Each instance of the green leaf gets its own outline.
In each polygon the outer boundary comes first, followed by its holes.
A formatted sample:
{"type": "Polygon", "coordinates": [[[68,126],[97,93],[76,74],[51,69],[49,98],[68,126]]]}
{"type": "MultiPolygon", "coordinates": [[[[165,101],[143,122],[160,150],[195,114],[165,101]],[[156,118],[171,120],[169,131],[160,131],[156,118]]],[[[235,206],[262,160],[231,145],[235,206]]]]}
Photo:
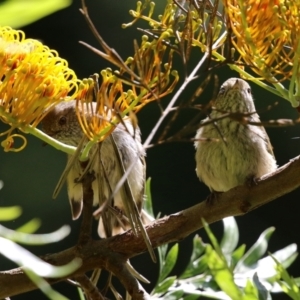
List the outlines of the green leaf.
{"type": "Polygon", "coordinates": [[[221,289],[223,291],[234,300],[239,300],[243,297],[241,292],[234,282],[234,279],[233,274],[229,268],[228,268],[226,260],[221,256],[214,250],[212,248],[209,244],[206,249],[206,252],[208,265],[210,269],[215,280],[221,289]]]}
{"type": "Polygon", "coordinates": [[[202,273],[207,269],[207,265],[206,258],[207,257],[203,256],[206,246],[207,245],[203,243],[201,238],[197,235],[196,235],[193,240],[193,249],[189,264],[179,278],[183,279],[198,275],[198,274],[202,273]]]}
{"type": "Polygon", "coordinates": [[[296,277],[298,278],[293,278],[297,286],[300,286],[300,277],[296,277]]]}
{"type": "Polygon", "coordinates": [[[79,295],[79,299],[82,300],[86,300],[84,293],[81,287],[78,286],[77,289],[79,295]]]}
{"type": "Polygon", "coordinates": [[[253,282],[257,290],[258,294],[258,299],[260,300],[264,300],[271,299],[268,291],[265,286],[261,283],[257,275],[257,273],[255,273],[253,277],[253,282]]]}
{"type": "Polygon", "coordinates": [[[192,262],[190,262],[188,266],[179,278],[182,279],[189,278],[193,276],[196,276],[205,272],[208,268],[207,261],[207,257],[205,256],[203,256],[199,258],[192,262]]]}
{"type": "Polygon", "coordinates": [[[56,291],[52,289],[51,285],[45,280],[37,275],[33,272],[25,268],[24,271],[29,278],[30,278],[32,282],[34,282],[37,287],[50,299],[53,300],[67,300],[69,299],[56,291]]]}
{"type": "Polygon", "coordinates": [[[208,271],[202,274],[185,279],[181,280],[177,280],[177,287],[181,285],[184,290],[186,294],[194,294],[196,290],[197,294],[198,293],[200,289],[201,291],[206,290],[204,291],[210,290],[219,291],[220,289],[218,285],[214,279],[208,266],[207,265],[208,271]]]}
{"type": "Polygon", "coordinates": [[[10,207],[1,207],[0,210],[0,221],[8,221],[13,220],[17,218],[21,215],[22,211],[21,207],[17,206],[12,206],[10,207]]]}
{"type": "Polygon", "coordinates": [[[245,254],[237,264],[236,269],[237,272],[242,268],[245,266],[251,266],[255,263],[266,253],[268,246],[268,242],[275,229],[274,227],[269,227],[271,228],[266,229],[260,236],[256,242],[245,254]]]}
{"type": "Polygon", "coordinates": [[[294,262],[298,255],[297,250],[297,245],[295,244],[290,244],[284,248],[277,251],[272,254],[272,256],[276,258],[284,267],[285,268],[287,268],[294,262]]]}
{"type": "Polygon", "coordinates": [[[234,300],[242,299],[242,293],[236,285],[234,281],[233,273],[228,266],[227,261],[215,237],[211,231],[207,223],[202,219],[204,227],[215,250],[213,250],[211,246],[207,244],[206,250],[207,262],[213,276],[215,280],[221,289],[223,291],[234,300]]]}
{"type": "Polygon", "coordinates": [[[9,240],[24,244],[31,245],[42,245],[59,241],[66,237],[69,234],[71,230],[69,226],[62,226],[61,228],[54,232],[47,234],[31,234],[20,232],[19,232],[5,228],[4,226],[0,225],[0,235],[4,237],[9,240]]]}
{"type": "Polygon", "coordinates": [[[167,292],[169,288],[175,281],[177,277],[176,276],[172,276],[167,278],[161,282],[154,288],[153,293],[156,294],[160,294],[165,293],[167,292]]]}
{"type": "Polygon", "coordinates": [[[235,250],[232,255],[232,266],[234,267],[237,263],[242,257],[244,254],[246,249],[246,245],[244,244],[242,245],[235,250]]]}
{"type": "Polygon", "coordinates": [[[19,28],[35,21],[64,8],[65,8],[73,2],[69,0],[54,0],[32,1],[7,0],[0,5],[0,19],[2,25],[10,26],[14,28],[19,28]]]}
{"type": "Polygon", "coordinates": [[[276,258],[272,256],[276,264],[276,268],[280,276],[283,280],[282,282],[279,278],[276,280],[277,282],[281,287],[283,291],[293,299],[296,300],[300,300],[300,292],[296,282],[288,273],[285,269],[279,262],[276,258]]]}
{"type": "Polygon", "coordinates": [[[248,273],[252,273],[256,272],[259,276],[260,279],[266,279],[271,280],[275,275],[276,277],[276,271],[275,267],[276,265],[273,258],[272,257],[276,258],[284,267],[286,267],[290,266],[293,261],[295,260],[298,255],[296,252],[297,248],[296,244],[292,244],[272,254],[272,256],[268,255],[268,256],[261,259],[256,262],[255,267],[248,268],[244,268],[244,269],[243,273],[245,277],[250,276],[252,276],[248,273]]]}
{"type": "Polygon", "coordinates": [[[143,207],[146,212],[151,216],[154,218],[155,218],[154,215],[152,202],[151,189],[151,178],[148,178],[146,182],[145,192],[146,196],[146,198],[144,202],[144,206],[143,207]]]}
{"type": "Polygon", "coordinates": [[[200,235],[195,235],[195,236],[193,240],[193,249],[191,257],[191,261],[193,261],[197,259],[205,252],[206,246],[206,245],[199,236],[200,235]]]}
{"type": "Polygon", "coordinates": [[[158,252],[159,264],[159,274],[163,273],[162,272],[162,269],[165,262],[166,254],[167,254],[168,244],[165,244],[157,248],[158,252]]]}
{"type": "Polygon", "coordinates": [[[182,290],[178,289],[174,290],[173,290],[167,293],[163,296],[163,299],[173,300],[182,299],[182,297],[184,294],[184,292],[182,290]]]}
{"type": "Polygon", "coordinates": [[[239,232],[237,224],[234,217],[228,217],[223,219],[224,231],[224,233],[221,241],[220,244],[221,249],[224,254],[231,254],[237,246],[238,244],[239,236],[239,232]]]}
{"type": "Polygon", "coordinates": [[[0,237],[0,253],[12,261],[26,269],[33,272],[38,275],[42,277],[55,278],[63,277],[68,275],[74,272],[81,264],[81,259],[77,258],[67,264],[63,266],[53,266],[45,262],[17,244],[7,239],[0,237]]]}
{"type": "Polygon", "coordinates": [[[37,218],[34,218],[20,227],[16,229],[16,231],[24,233],[33,233],[35,232],[40,228],[41,224],[41,220],[37,218]]]}
{"type": "Polygon", "coordinates": [[[225,262],[225,259],[224,254],[223,254],[218,242],[216,238],[210,229],[208,223],[203,219],[202,218],[202,222],[205,230],[214,248],[218,255],[219,256],[223,258],[225,262]]]}
{"type": "Polygon", "coordinates": [[[255,286],[248,280],[245,288],[244,289],[244,293],[243,300],[258,300],[258,292],[255,286]]]}
{"type": "Polygon", "coordinates": [[[161,272],[159,275],[159,277],[158,282],[162,282],[170,273],[174,267],[176,263],[178,255],[178,244],[176,243],[170,250],[167,255],[165,260],[162,266],[161,272]]]}

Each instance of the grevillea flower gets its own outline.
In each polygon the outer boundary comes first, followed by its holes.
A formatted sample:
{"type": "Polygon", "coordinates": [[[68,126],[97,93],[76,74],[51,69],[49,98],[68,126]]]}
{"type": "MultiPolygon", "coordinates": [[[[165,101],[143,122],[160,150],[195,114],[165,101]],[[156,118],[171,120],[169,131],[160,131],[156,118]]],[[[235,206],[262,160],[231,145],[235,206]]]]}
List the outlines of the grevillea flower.
{"type": "MultiPolygon", "coordinates": [[[[98,87],[97,80],[85,79],[79,87],[79,92],[77,96],[77,116],[80,124],[85,134],[91,141],[98,142],[104,140],[121,120],[128,117],[133,118],[138,111],[149,102],[159,99],[171,92],[178,81],[178,76],[176,71],[171,73],[176,77],[170,84],[170,69],[168,64],[164,67],[164,72],[160,72],[153,60],[144,70],[145,74],[144,78],[150,79],[146,87],[131,85],[131,89],[127,87],[130,83],[127,79],[125,85],[123,80],[118,77],[118,72],[114,74],[111,69],[102,70],[101,75],[100,86],[98,87]],[[97,107],[95,112],[90,104],[93,100],[97,100],[97,107]],[[88,115],[84,115],[79,112],[83,110],[83,105],[88,113],[88,115]],[[94,97],[95,89],[97,92],[94,97]]],[[[129,58],[129,64],[133,69],[134,60],[129,58]]]]}
{"type": "Polygon", "coordinates": [[[282,81],[288,79],[290,80],[293,76],[299,78],[299,72],[298,63],[300,52],[300,1],[268,0],[263,0],[259,1],[253,0],[223,0],[224,4],[229,21],[228,23],[233,32],[232,43],[240,55],[239,61],[251,67],[251,69],[263,79],[273,83],[282,81]]]}
{"type": "Polygon", "coordinates": [[[77,108],[79,107],[77,115],[82,128],[89,140],[96,142],[101,141],[107,137],[118,123],[125,117],[135,118],[134,115],[143,107],[150,102],[157,100],[171,93],[179,80],[179,77],[176,71],[172,70],[173,51],[168,48],[161,39],[149,41],[147,36],[143,36],[140,47],[136,44],[134,57],[129,57],[124,63],[130,72],[127,72],[125,67],[118,71],[113,72],[110,68],[101,71],[101,75],[100,86],[96,88],[97,80],[88,79],[83,81],[80,87],[80,91],[77,96],[77,108]],[[97,111],[93,111],[92,106],[89,104],[93,99],[97,101],[97,111]],[[90,112],[88,116],[78,113],[82,110],[82,106],[85,106],[85,110],[90,112]],[[98,91],[94,97],[95,90],[98,91]]]}
{"type": "Polygon", "coordinates": [[[124,116],[122,107],[117,103],[126,98],[126,93],[123,93],[122,88],[122,83],[114,78],[110,69],[108,69],[101,72],[102,77],[100,89],[98,86],[98,76],[94,75],[95,78],[84,79],[80,88],[80,92],[77,98],[77,116],[80,124],[84,132],[88,139],[94,142],[98,142],[102,141],[112,132],[115,127],[114,124],[117,124],[124,116]],[[97,100],[97,106],[95,110],[91,103],[93,100],[97,100]],[[80,111],[86,111],[88,114],[81,114],[80,111]]]}
{"type": "Polygon", "coordinates": [[[5,151],[15,151],[20,150],[24,147],[26,143],[19,149],[13,149],[13,143],[14,137],[20,137],[26,142],[25,138],[18,134],[12,134],[13,129],[17,128],[25,132],[27,126],[36,127],[43,117],[45,109],[49,109],[64,99],[76,97],[78,90],[79,81],[73,71],[69,69],[67,61],[60,58],[56,51],[50,49],[38,41],[31,39],[26,39],[25,34],[21,31],[14,30],[9,27],[0,27],[0,120],[10,126],[9,130],[0,134],[8,136],[1,144],[5,151]]]}
{"type": "Polygon", "coordinates": [[[168,0],[163,13],[157,17],[153,17],[155,2],[145,1],[142,5],[142,1],[138,1],[136,10],[130,10],[130,13],[134,18],[133,22],[127,24],[123,24],[123,28],[130,26],[138,20],[142,19],[148,22],[151,29],[147,32],[149,33],[153,32],[168,43],[181,44],[179,48],[186,47],[185,55],[187,56],[191,46],[195,46],[200,48],[202,52],[208,51],[210,44],[218,39],[224,27],[222,14],[218,10],[218,1],[213,2],[211,1],[188,1],[180,2],[180,5],[176,5],[174,0],[168,0]],[[146,14],[146,9],[149,5],[149,10],[146,14]]]}

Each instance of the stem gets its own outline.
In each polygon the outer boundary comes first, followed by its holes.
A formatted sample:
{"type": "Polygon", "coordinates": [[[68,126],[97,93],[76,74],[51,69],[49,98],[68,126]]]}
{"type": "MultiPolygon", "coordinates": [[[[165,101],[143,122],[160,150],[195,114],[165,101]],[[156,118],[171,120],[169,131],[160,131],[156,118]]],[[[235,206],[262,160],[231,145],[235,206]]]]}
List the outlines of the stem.
{"type": "Polygon", "coordinates": [[[49,136],[40,130],[31,126],[32,125],[28,125],[20,127],[19,127],[23,132],[32,134],[33,135],[40,139],[48,144],[49,144],[58,150],[62,151],[68,154],[74,154],[76,147],[70,146],[60,142],[57,140],[49,136]]]}
{"type": "MultiPolygon", "coordinates": [[[[201,67],[205,61],[209,56],[209,52],[205,52],[202,58],[190,74],[186,79],[178,90],[175,94],[166,108],[160,118],[155,125],[151,132],[148,136],[143,145],[145,149],[149,146],[154,136],[165,118],[172,109],[175,103],[178,99],[181,94],[185,89],[190,82],[194,79],[196,74],[201,67]]],[[[224,36],[228,33],[225,31],[212,46],[213,49],[217,47],[218,47],[219,42],[224,38],[224,36]]]]}

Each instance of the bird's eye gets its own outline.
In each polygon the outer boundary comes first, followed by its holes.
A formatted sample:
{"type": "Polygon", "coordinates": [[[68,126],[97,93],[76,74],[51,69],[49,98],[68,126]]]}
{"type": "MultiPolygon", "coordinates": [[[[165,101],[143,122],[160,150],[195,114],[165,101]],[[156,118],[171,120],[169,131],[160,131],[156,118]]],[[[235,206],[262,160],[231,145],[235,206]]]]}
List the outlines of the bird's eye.
{"type": "Polygon", "coordinates": [[[64,116],[60,117],[58,122],[60,126],[61,125],[62,126],[66,124],[67,120],[68,119],[64,116]]]}
{"type": "Polygon", "coordinates": [[[251,88],[248,88],[247,91],[250,95],[251,93],[251,88]]]}
{"type": "Polygon", "coordinates": [[[225,92],[225,88],[223,87],[221,87],[219,93],[219,95],[223,95],[225,92]]]}

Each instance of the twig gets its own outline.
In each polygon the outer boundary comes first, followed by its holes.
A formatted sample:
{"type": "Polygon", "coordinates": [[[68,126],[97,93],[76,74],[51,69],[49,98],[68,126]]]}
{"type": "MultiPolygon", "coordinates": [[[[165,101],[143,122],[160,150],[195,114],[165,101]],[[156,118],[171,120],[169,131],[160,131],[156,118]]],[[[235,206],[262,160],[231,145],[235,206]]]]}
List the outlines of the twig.
{"type": "Polygon", "coordinates": [[[86,275],[82,275],[75,277],[75,279],[79,284],[80,286],[84,291],[84,292],[88,298],[88,299],[93,300],[103,300],[107,299],[103,297],[100,292],[97,288],[90,280],[86,275]]]}
{"type": "Polygon", "coordinates": [[[83,200],[82,221],[79,235],[78,246],[81,247],[87,243],[91,238],[92,231],[93,215],[93,198],[94,196],[92,188],[92,183],[95,179],[94,175],[89,172],[87,172],[82,178],[81,184],[82,182],[83,196],[83,200]]]}
{"type": "MultiPolygon", "coordinates": [[[[202,58],[193,70],[182,84],[178,90],[172,98],[168,105],[159,119],[148,136],[143,145],[145,149],[149,146],[153,138],[160,127],[162,123],[171,110],[182,93],[187,87],[188,84],[195,79],[196,74],[203,65],[206,60],[209,56],[209,52],[205,52],[202,58]]],[[[225,31],[213,45],[212,44],[213,49],[217,48],[219,44],[222,40],[226,34],[226,32],[225,31]]]]}

